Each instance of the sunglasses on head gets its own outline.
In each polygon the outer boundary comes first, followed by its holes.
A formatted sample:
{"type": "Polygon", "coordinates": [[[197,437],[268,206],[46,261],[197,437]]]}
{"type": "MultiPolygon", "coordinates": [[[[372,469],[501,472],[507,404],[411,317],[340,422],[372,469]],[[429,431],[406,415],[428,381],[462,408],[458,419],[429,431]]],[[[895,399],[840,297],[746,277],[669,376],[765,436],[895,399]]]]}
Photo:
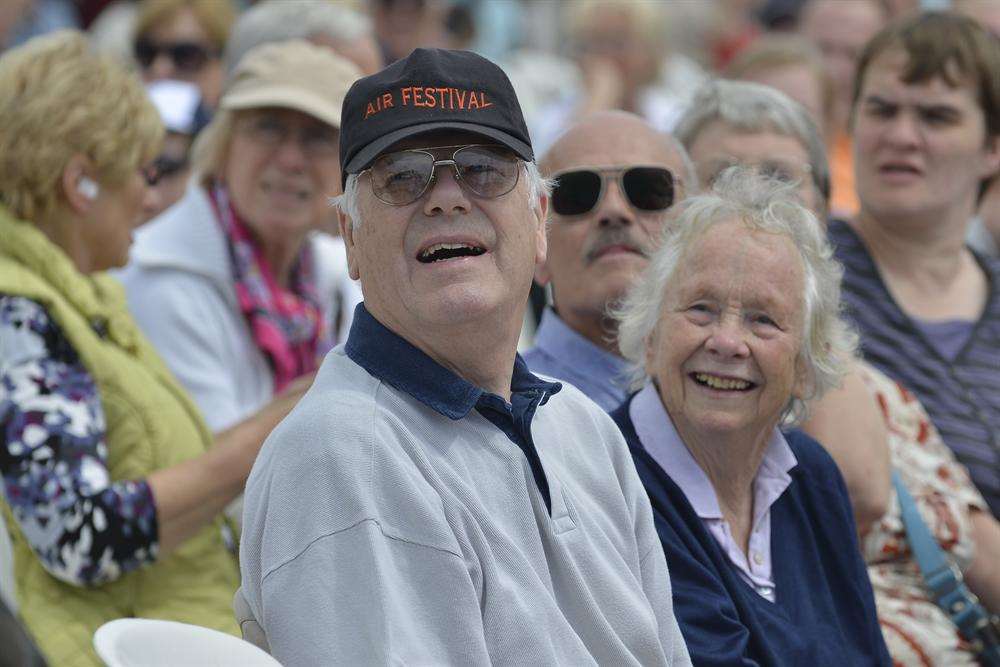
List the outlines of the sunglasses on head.
{"type": "Polygon", "coordinates": [[[427,191],[436,178],[436,167],[441,166],[450,166],[458,183],[477,197],[488,199],[497,198],[511,192],[517,184],[520,171],[520,160],[513,152],[500,145],[465,145],[403,150],[385,154],[376,159],[369,168],[359,173],[369,172],[373,191],[376,197],[387,204],[401,206],[415,202],[427,191]],[[450,159],[439,159],[436,154],[450,155],[450,159]]]}
{"type": "Polygon", "coordinates": [[[195,72],[201,69],[210,59],[219,56],[218,52],[195,42],[185,42],[157,43],[147,38],[139,38],[134,44],[134,55],[141,67],[148,68],[154,63],[161,53],[165,54],[179,71],[189,72],[195,72]]]}
{"type": "Polygon", "coordinates": [[[651,166],[633,166],[616,168],[584,168],[565,171],[555,175],[556,182],[552,190],[551,207],[557,215],[572,216],[585,214],[596,208],[604,195],[607,180],[613,177],[630,205],[640,211],[652,212],[667,210],[675,201],[675,180],[671,171],[663,167],[651,166]]]}

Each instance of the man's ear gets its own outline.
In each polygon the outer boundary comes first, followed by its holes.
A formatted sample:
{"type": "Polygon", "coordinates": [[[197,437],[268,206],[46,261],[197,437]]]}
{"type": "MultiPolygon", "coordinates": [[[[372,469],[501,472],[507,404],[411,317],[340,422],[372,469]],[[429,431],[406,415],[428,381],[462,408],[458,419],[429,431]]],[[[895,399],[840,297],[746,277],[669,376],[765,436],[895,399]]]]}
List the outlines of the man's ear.
{"type": "Polygon", "coordinates": [[[547,217],[549,201],[549,197],[543,194],[539,196],[536,206],[533,208],[536,219],[536,257],[535,259],[536,271],[545,264],[547,253],[547,217]]]}
{"type": "Polygon", "coordinates": [[[61,194],[72,212],[82,217],[92,212],[97,195],[96,176],[90,160],[81,154],[74,154],[67,162],[63,169],[59,182],[61,194]]]}
{"type": "Polygon", "coordinates": [[[551,281],[551,274],[548,268],[547,263],[543,261],[535,266],[534,279],[537,284],[543,287],[547,286],[551,281]]]}
{"type": "Polygon", "coordinates": [[[345,212],[338,210],[337,213],[340,232],[345,244],[349,274],[353,280],[360,280],[360,275],[357,258],[357,251],[354,236],[354,228],[353,221],[345,212]]]}

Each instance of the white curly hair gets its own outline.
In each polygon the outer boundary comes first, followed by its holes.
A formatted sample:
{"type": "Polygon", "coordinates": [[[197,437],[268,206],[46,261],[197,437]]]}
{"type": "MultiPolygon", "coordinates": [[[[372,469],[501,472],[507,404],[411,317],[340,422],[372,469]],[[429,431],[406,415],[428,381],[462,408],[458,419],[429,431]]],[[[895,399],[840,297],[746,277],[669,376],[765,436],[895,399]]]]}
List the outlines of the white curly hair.
{"type": "Polygon", "coordinates": [[[714,225],[737,219],[750,229],[783,235],[792,241],[801,258],[804,270],[803,310],[804,314],[803,338],[800,353],[807,375],[806,391],[802,398],[790,397],[781,414],[781,422],[787,426],[799,424],[808,416],[808,404],[839,384],[856,352],[858,336],[843,317],[840,290],[843,267],[835,260],[821,224],[812,212],[799,202],[793,186],[762,175],[758,171],[732,166],[722,173],[711,189],[684,201],[665,224],[662,245],[654,254],[641,278],[630,291],[620,307],[611,312],[619,322],[618,341],[621,354],[633,364],[632,389],[638,389],[647,381],[646,358],[647,343],[655,332],[670,283],[687,249],[714,225]]]}

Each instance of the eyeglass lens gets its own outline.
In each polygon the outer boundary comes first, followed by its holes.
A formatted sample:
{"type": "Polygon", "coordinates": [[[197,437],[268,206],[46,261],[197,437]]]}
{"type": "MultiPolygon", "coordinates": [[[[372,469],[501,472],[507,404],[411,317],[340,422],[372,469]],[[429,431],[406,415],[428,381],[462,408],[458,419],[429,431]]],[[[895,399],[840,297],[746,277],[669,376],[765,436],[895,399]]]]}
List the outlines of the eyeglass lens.
{"type": "MultiPolygon", "coordinates": [[[[625,196],[632,206],[641,211],[661,211],[670,207],[674,202],[674,184],[673,175],[669,170],[659,167],[633,167],[622,171],[620,183],[625,196]]],[[[602,192],[602,181],[606,176],[594,170],[579,170],[564,173],[559,175],[552,194],[552,205],[555,212],[560,215],[582,215],[592,210],[598,205],[602,192]]]]}
{"type": "Polygon", "coordinates": [[[135,58],[144,69],[150,67],[161,53],[165,53],[173,63],[176,68],[183,71],[197,71],[205,65],[211,56],[210,51],[200,44],[192,42],[182,42],[158,44],[146,38],[139,38],[135,44],[135,58]]]}
{"type": "MultiPolygon", "coordinates": [[[[432,153],[419,150],[406,150],[383,155],[373,163],[370,172],[373,189],[376,195],[385,202],[396,205],[412,203],[421,196],[433,178],[436,166],[442,163],[448,165],[448,160],[437,161],[432,153]]],[[[485,146],[465,146],[453,152],[454,168],[460,183],[481,198],[497,198],[509,192],[516,186],[519,171],[517,158],[502,148],[485,146]]]]}
{"type": "Polygon", "coordinates": [[[552,193],[551,202],[554,211],[561,215],[581,215],[593,209],[596,205],[601,194],[602,176],[595,171],[575,171],[560,175],[552,193]]]}

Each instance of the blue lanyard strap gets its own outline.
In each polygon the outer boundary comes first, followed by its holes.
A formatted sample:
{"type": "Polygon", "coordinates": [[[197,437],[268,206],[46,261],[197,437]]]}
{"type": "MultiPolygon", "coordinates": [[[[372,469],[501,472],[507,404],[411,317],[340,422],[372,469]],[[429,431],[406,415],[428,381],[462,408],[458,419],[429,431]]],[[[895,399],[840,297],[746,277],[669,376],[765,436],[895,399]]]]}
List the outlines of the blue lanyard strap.
{"type": "Polygon", "coordinates": [[[996,622],[965,584],[959,569],[947,558],[921,517],[914,500],[895,469],[892,473],[892,480],[897,493],[903,522],[911,549],[927,587],[936,603],[949,617],[964,638],[973,643],[982,660],[988,665],[1000,665],[1000,644],[998,640],[996,622]]]}

